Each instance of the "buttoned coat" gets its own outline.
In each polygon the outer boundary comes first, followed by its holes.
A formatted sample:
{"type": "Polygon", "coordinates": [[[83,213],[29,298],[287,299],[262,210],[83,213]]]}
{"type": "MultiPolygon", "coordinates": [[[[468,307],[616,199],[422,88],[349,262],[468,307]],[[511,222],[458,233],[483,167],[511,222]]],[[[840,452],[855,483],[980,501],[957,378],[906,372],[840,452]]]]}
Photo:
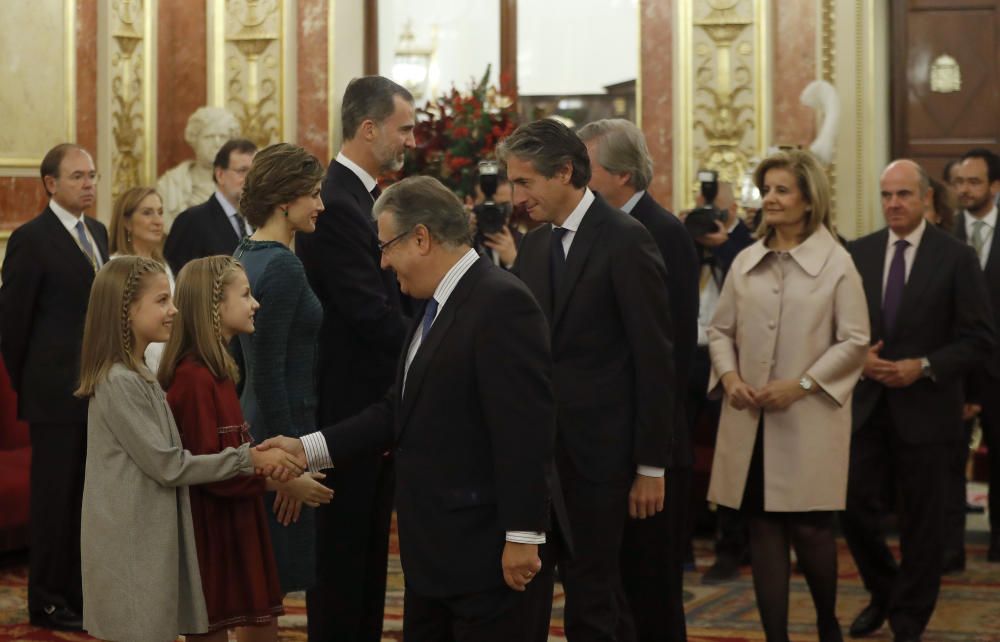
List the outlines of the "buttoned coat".
{"type": "MultiPolygon", "coordinates": [[[[865,292],[850,256],[825,227],[821,227],[791,252],[773,252],[760,240],[737,256],[726,280],[708,333],[712,367],[709,395],[721,396],[720,376],[735,370],[746,383],[758,390],[772,380],[798,380],[805,374],[816,382],[818,390],[781,411],[764,411],[764,509],[770,511],[840,510],[845,507],[851,426],[851,397],[861,372],[869,342],[869,323],[865,292]]],[[[740,508],[761,412],[755,409],[738,410],[724,402],[709,488],[709,500],[728,507],[740,508]]]]}

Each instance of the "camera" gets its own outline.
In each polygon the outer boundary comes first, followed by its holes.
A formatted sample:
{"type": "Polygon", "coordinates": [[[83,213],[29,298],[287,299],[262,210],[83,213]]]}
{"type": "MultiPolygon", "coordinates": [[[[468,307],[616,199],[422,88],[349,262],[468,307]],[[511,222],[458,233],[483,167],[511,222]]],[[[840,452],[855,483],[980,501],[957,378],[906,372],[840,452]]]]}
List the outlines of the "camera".
{"type": "Polygon", "coordinates": [[[510,212],[510,203],[496,203],[493,199],[498,188],[499,180],[499,166],[496,161],[488,160],[479,162],[478,166],[479,174],[479,186],[485,197],[485,201],[475,206],[473,210],[476,216],[479,235],[499,233],[507,223],[510,212]]]}
{"type": "Polygon", "coordinates": [[[684,222],[689,232],[695,239],[717,231],[716,221],[724,222],[727,215],[714,206],[714,201],[718,193],[718,173],[711,170],[698,171],[698,179],[700,183],[700,191],[704,201],[703,205],[691,211],[687,216],[684,222]]]}

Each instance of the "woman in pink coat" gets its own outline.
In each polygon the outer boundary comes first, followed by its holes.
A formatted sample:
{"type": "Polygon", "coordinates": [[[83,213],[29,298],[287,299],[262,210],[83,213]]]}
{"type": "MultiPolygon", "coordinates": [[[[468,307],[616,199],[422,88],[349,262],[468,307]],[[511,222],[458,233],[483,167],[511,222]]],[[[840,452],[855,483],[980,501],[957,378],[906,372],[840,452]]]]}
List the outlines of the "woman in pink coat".
{"type": "Polygon", "coordinates": [[[820,641],[833,642],[842,639],[835,613],[837,558],[832,513],[845,507],[851,423],[851,394],[861,372],[869,340],[868,312],[861,280],[850,257],[830,230],[830,186],[821,166],[807,151],[783,152],[765,159],[755,171],[755,181],[763,196],[763,218],[758,241],[735,258],[708,333],[712,367],[709,394],[725,393],[709,491],[709,501],[743,511],[749,521],[753,578],[758,607],[768,641],[786,642],[790,565],[790,546],[794,546],[814,599],[820,641]]]}

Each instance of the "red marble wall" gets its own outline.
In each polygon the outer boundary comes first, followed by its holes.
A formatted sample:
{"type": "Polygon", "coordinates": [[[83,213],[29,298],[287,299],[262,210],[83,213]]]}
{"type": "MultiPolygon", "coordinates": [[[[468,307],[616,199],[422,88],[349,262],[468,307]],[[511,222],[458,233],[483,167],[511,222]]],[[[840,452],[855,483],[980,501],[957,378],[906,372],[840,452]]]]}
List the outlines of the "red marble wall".
{"type": "MultiPolygon", "coordinates": [[[[96,156],[97,85],[96,44],[97,4],[89,0],[76,0],[76,32],[77,142],[96,156]]],[[[25,177],[0,177],[0,233],[9,232],[39,213],[48,200],[39,176],[25,177]]],[[[90,213],[97,212],[99,202],[90,213]]]]}
{"type": "Polygon", "coordinates": [[[672,209],[673,167],[673,12],[674,0],[640,0],[640,36],[641,42],[640,61],[642,115],[642,126],[654,164],[654,177],[649,190],[663,206],[672,209]]]}
{"type": "Polygon", "coordinates": [[[189,116],[198,108],[207,104],[207,49],[206,0],[159,0],[156,24],[157,34],[157,155],[156,176],[184,160],[193,158],[194,153],[184,139],[184,130],[189,116]]]}
{"type": "Polygon", "coordinates": [[[800,103],[799,97],[804,88],[817,77],[817,49],[816,44],[818,19],[816,2],[797,0],[773,0],[772,50],[773,54],[772,76],[773,80],[773,143],[780,145],[795,145],[808,146],[816,135],[815,112],[800,103]]]}
{"type": "Polygon", "coordinates": [[[298,21],[297,71],[298,93],[297,100],[293,102],[297,110],[297,143],[319,159],[324,165],[329,161],[328,142],[328,19],[329,2],[325,0],[298,0],[298,21]]]}

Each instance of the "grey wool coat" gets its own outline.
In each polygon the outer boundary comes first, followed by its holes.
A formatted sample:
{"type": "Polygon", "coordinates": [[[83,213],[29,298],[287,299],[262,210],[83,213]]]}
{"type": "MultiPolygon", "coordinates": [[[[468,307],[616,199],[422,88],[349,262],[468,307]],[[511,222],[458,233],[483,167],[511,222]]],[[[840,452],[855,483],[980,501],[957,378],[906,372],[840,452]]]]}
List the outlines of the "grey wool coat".
{"type": "Polygon", "coordinates": [[[161,386],[121,364],[114,364],[105,380],[98,383],[88,411],[88,436],[81,532],[84,628],[92,635],[105,640],[154,642],[174,640],[179,633],[206,633],[208,622],[195,544],[187,485],[218,481],[253,472],[248,445],[214,454],[195,456],[182,448],[180,436],[161,386]]]}

